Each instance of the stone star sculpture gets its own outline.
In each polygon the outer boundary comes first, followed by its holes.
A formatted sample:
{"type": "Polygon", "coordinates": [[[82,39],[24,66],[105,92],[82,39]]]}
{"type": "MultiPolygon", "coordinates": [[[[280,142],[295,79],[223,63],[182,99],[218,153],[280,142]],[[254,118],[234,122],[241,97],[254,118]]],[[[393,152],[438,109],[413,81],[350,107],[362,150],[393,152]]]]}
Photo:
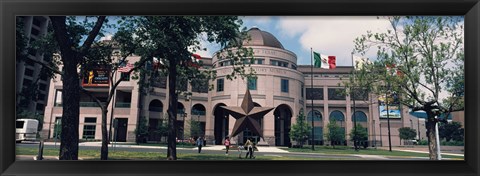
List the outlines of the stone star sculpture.
{"type": "Polygon", "coordinates": [[[263,138],[263,132],[258,121],[262,117],[274,108],[262,107],[255,107],[251,96],[248,87],[242,102],[241,107],[222,106],[228,113],[236,119],[232,132],[230,135],[230,137],[236,136],[246,128],[250,129],[254,133],[263,138]]]}

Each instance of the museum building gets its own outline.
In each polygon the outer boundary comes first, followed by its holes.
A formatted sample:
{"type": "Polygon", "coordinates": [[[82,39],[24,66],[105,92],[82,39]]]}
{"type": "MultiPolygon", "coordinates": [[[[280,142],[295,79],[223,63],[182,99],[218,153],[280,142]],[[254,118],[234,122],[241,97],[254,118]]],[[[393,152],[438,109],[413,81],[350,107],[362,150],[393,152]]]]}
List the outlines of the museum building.
{"type": "MultiPolygon", "coordinates": [[[[280,41],[270,33],[254,27],[247,31],[251,38],[242,44],[253,49],[255,62],[251,64],[257,75],[256,79],[227,79],[226,75],[232,72],[230,61],[220,60],[215,57],[211,58],[201,57],[204,65],[201,69],[212,69],[217,71],[217,79],[209,83],[214,85],[214,90],[209,90],[207,85],[202,88],[186,84],[178,89],[191,92],[191,96],[179,95],[178,100],[177,125],[177,139],[181,140],[191,138],[189,122],[194,121],[200,122],[201,130],[206,139],[207,145],[214,144],[218,145],[222,144],[224,139],[232,131],[235,121],[221,106],[240,106],[248,88],[255,106],[275,108],[259,120],[264,139],[260,139],[247,129],[233,138],[232,143],[243,143],[247,138],[252,137],[261,145],[280,146],[287,146],[291,145],[289,134],[291,127],[300,111],[304,110],[310,125],[313,117],[314,129],[314,144],[319,145],[331,144],[326,139],[327,124],[334,119],[345,132],[345,140],[339,145],[352,145],[348,135],[354,126],[353,113],[357,114],[356,122],[367,129],[370,144],[388,146],[387,120],[380,116],[378,101],[378,97],[371,94],[355,97],[355,103],[349,95],[345,96],[338,92],[343,88],[340,84],[351,74],[353,67],[349,66],[338,66],[334,69],[328,70],[317,68],[312,69],[310,65],[297,65],[297,59],[296,54],[284,48],[280,41]]],[[[135,142],[135,131],[140,117],[147,117],[149,128],[149,135],[147,141],[159,141],[163,139],[155,132],[157,126],[165,120],[169,97],[167,87],[168,82],[166,77],[159,77],[151,84],[148,92],[145,96],[139,93],[139,86],[134,79],[128,78],[122,81],[116,90],[114,98],[108,107],[107,126],[112,122],[114,133],[113,141],[135,142]]],[[[101,111],[95,101],[86,95],[81,95],[79,138],[87,140],[101,140],[101,111]]],[[[62,90],[62,82],[58,76],[51,80],[45,112],[44,125],[42,133],[44,138],[58,136],[57,131],[62,112],[61,94],[62,90]]],[[[401,116],[394,118],[390,118],[392,145],[401,145],[398,135],[398,128],[411,125],[412,121],[407,108],[401,109],[401,116]]],[[[102,101],[106,101],[109,91],[108,85],[103,82],[90,82],[84,79],[83,85],[102,101]]],[[[132,63],[138,60],[139,56],[131,56],[128,60],[132,63]]],[[[118,80],[121,74],[126,73],[117,72],[113,79],[118,80]]],[[[99,70],[95,75],[105,74],[99,70]]]]}

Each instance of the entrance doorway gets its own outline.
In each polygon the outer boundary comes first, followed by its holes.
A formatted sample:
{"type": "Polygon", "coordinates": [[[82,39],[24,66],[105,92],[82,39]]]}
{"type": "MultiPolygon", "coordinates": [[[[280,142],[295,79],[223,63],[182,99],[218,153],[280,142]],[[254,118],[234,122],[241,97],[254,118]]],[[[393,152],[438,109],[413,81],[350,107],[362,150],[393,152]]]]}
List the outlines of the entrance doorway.
{"type": "Polygon", "coordinates": [[[291,122],[292,114],[291,108],[287,105],[283,104],[278,106],[277,107],[274,112],[275,124],[275,145],[278,146],[290,146],[290,139],[289,134],[291,126],[291,122]]]}
{"type": "Polygon", "coordinates": [[[126,142],[127,132],[127,126],[128,118],[116,118],[115,120],[116,125],[115,134],[115,141],[120,142],[126,142]]]}
{"type": "Polygon", "coordinates": [[[228,136],[229,132],[228,128],[229,124],[228,113],[220,106],[226,106],[225,104],[221,103],[219,104],[217,104],[214,109],[214,113],[213,113],[215,118],[214,123],[214,141],[215,145],[221,145],[226,136],[228,136]]]}

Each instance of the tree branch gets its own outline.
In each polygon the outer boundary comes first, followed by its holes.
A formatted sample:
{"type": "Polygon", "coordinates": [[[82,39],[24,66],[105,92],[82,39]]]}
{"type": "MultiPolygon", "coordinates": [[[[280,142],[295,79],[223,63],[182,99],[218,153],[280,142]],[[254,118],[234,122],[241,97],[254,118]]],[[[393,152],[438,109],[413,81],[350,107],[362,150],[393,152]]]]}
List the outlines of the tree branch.
{"type": "Polygon", "coordinates": [[[98,34],[106,18],[106,16],[100,16],[97,20],[95,25],[93,28],[90,32],[87,38],[81,47],[80,52],[81,56],[84,56],[86,53],[90,48],[94,40],[98,34]]]}

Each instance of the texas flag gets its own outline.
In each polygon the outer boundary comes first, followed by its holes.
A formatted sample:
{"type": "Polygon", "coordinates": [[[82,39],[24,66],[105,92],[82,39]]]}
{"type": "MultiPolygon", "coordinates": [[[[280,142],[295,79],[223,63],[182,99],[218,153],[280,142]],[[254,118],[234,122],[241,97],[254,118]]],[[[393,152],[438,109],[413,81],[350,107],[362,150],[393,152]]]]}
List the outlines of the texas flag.
{"type": "Polygon", "coordinates": [[[335,69],[336,67],[336,57],[334,56],[329,56],[325,55],[315,52],[313,52],[314,58],[314,66],[317,67],[325,69],[335,69]]]}

